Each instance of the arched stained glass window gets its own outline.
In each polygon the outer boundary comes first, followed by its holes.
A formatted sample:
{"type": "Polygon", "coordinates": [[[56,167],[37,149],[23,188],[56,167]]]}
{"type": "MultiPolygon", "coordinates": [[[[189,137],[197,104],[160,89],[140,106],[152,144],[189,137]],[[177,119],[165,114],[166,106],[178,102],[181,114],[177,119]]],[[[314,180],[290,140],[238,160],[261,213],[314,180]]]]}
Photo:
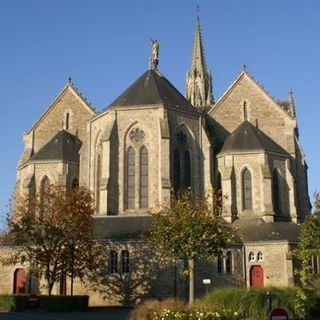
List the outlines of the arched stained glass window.
{"type": "Polygon", "coordinates": [[[242,176],[242,200],[243,205],[242,205],[244,210],[248,209],[252,209],[252,180],[250,171],[246,168],[247,169],[244,169],[242,176]]]}
{"type": "Polygon", "coordinates": [[[174,165],[173,163],[174,169],[174,179],[173,177],[174,189],[174,190],[176,194],[179,190],[181,186],[180,183],[181,176],[180,169],[180,151],[177,149],[175,149],[174,152],[174,165]]]}
{"type": "Polygon", "coordinates": [[[273,172],[272,177],[272,192],[273,208],[275,213],[278,214],[280,210],[280,201],[281,197],[280,196],[280,189],[279,182],[280,182],[278,170],[276,168],[273,172]]]}
{"type": "Polygon", "coordinates": [[[226,255],[226,273],[228,274],[232,274],[232,252],[230,251],[228,251],[226,255]]]}
{"type": "Polygon", "coordinates": [[[148,150],[144,145],[141,149],[140,154],[140,208],[148,208],[148,150]]]}
{"type": "Polygon", "coordinates": [[[135,207],[135,151],[131,146],[127,151],[127,188],[126,201],[126,205],[127,209],[134,209],[135,207]]]}
{"type": "Polygon", "coordinates": [[[184,187],[187,188],[191,186],[191,169],[190,154],[188,150],[186,150],[184,154],[184,187]]]}
{"type": "Polygon", "coordinates": [[[99,154],[97,158],[96,179],[96,211],[99,212],[100,212],[100,190],[101,172],[101,155],[99,154]]]}
{"type": "Polygon", "coordinates": [[[30,206],[33,203],[36,197],[36,188],[35,177],[33,176],[30,181],[29,185],[28,186],[28,195],[30,206]]]}

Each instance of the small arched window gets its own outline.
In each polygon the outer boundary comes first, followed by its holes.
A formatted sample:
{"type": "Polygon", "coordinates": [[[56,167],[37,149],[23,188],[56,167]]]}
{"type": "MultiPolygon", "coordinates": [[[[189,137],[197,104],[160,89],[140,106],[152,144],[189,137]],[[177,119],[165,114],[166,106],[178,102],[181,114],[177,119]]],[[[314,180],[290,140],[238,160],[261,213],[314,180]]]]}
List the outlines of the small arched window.
{"type": "Polygon", "coordinates": [[[218,253],[217,260],[217,271],[218,273],[222,273],[223,271],[223,255],[221,251],[218,253]]]}
{"type": "Polygon", "coordinates": [[[122,250],[121,253],[121,272],[122,274],[126,274],[129,273],[129,251],[127,250],[122,250]]]}
{"type": "Polygon", "coordinates": [[[252,261],[250,262],[255,261],[255,256],[254,252],[250,252],[249,255],[249,261],[252,261]]]}
{"type": "Polygon", "coordinates": [[[127,209],[134,209],[135,207],[135,151],[131,146],[127,151],[127,180],[127,186],[126,205],[127,209]]]}
{"type": "Polygon", "coordinates": [[[148,208],[148,150],[144,145],[141,149],[140,154],[140,208],[148,208]]]}
{"type": "Polygon", "coordinates": [[[252,209],[252,180],[250,171],[247,168],[243,170],[242,177],[242,200],[243,206],[242,204],[243,210],[252,209]]]}
{"type": "Polygon", "coordinates": [[[232,252],[230,251],[228,251],[226,255],[226,273],[228,274],[232,274],[232,252]]]}
{"type": "Polygon", "coordinates": [[[278,214],[280,210],[280,198],[281,200],[280,191],[280,185],[279,173],[277,169],[275,169],[273,170],[272,179],[272,192],[273,208],[275,213],[278,214]]]}
{"type": "Polygon", "coordinates": [[[118,252],[114,250],[112,250],[110,251],[109,262],[109,271],[111,274],[118,273],[118,252]]]}
{"type": "Polygon", "coordinates": [[[79,182],[78,178],[74,178],[72,182],[72,190],[75,190],[79,188],[79,182]]]}
{"type": "Polygon", "coordinates": [[[262,260],[263,262],[263,254],[260,250],[257,255],[257,260],[261,262],[262,260]]]}
{"type": "Polygon", "coordinates": [[[186,150],[184,154],[184,186],[185,188],[189,188],[191,185],[191,169],[190,154],[188,150],[186,150]]]}
{"type": "Polygon", "coordinates": [[[41,184],[41,188],[40,186],[41,192],[42,193],[44,193],[48,191],[50,186],[50,179],[46,176],[42,179],[41,184]]]}
{"type": "Polygon", "coordinates": [[[174,171],[174,175],[173,173],[174,179],[173,177],[174,189],[174,190],[176,194],[179,190],[181,185],[180,184],[181,175],[180,172],[181,167],[180,166],[180,153],[179,149],[176,148],[174,151],[174,165],[173,163],[174,171]]]}

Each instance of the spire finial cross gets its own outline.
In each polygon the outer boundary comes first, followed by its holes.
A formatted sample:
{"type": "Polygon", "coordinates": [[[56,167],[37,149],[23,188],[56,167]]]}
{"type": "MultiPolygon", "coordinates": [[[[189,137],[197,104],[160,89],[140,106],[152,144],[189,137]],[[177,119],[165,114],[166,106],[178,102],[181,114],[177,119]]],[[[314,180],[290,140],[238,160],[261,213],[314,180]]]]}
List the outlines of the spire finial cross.
{"type": "Polygon", "coordinates": [[[200,6],[198,5],[196,5],[197,22],[198,21],[199,23],[200,17],[200,6]]]}

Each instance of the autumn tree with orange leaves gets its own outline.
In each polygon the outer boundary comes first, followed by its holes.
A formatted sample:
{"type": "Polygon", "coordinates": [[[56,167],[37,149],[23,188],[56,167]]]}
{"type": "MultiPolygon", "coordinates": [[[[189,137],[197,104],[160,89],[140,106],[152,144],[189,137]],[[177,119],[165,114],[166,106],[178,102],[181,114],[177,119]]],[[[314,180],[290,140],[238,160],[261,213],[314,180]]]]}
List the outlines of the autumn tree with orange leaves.
{"type": "Polygon", "coordinates": [[[50,296],[54,285],[60,278],[70,274],[73,267],[74,277],[84,280],[88,272],[99,268],[103,262],[103,249],[94,239],[94,229],[92,217],[94,210],[94,205],[92,196],[89,190],[84,187],[78,187],[67,192],[61,185],[51,185],[47,190],[43,190],[36,196],[23,198],[17,201],[14,212],[14,216],[9,223],[9,230],[8,235],[11,240],[14,247],[13,253],[2,262],[6,264],[22,262],[29,262],[31,266],[35,266],[37,276],[45,279],[47,292],[50,296]],[[73,265],[71,265],[70,252],[70,247],[68,244],[71,238],[74,242],[73,252],[74,256],[73,265]]]}

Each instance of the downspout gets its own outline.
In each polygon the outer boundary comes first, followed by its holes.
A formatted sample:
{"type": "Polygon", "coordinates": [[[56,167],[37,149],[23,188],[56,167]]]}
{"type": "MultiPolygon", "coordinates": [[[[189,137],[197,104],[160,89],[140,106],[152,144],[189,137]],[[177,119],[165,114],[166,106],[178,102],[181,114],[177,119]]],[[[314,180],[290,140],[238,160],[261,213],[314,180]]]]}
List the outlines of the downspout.
{"type": "Polygon", "coordinates": [[[242,245],[243,251],[243,270],[244,284],[246,288],[247,286],[247,275],[246,270],[247,272],[246,259],[246,249],[244,244],[242,245]]]}

